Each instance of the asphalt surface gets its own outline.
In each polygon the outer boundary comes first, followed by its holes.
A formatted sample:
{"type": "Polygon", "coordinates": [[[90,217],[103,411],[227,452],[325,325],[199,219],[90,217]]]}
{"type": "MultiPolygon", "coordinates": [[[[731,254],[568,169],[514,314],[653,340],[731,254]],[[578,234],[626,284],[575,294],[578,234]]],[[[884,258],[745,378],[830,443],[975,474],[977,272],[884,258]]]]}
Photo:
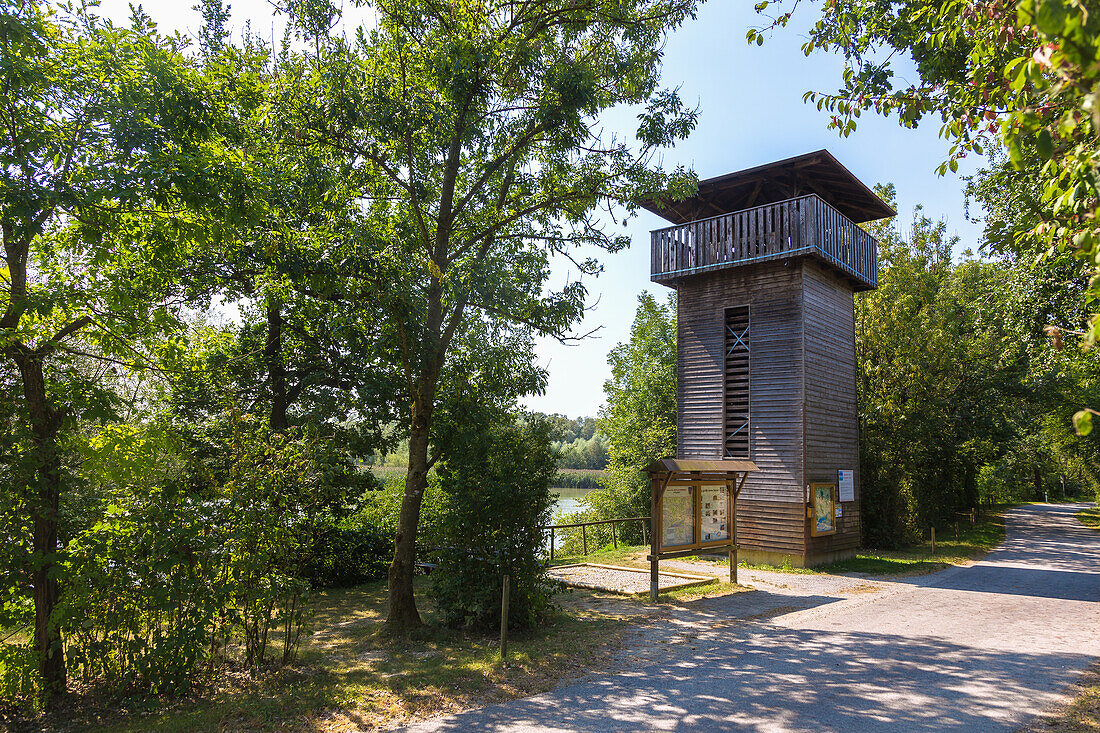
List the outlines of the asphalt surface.
{"type": "Polygon", "coordinates": [[[548,693],[418,724],[410,731],[636,731],[738,730],[753,731],[1011,731],[1065,698],[1066,689],[1100,654],[1100,534],[1081,526],[1073,515],[1079,505],[1034,505],[1009,512],[1006,543],[980,563],[903,581],[862,580],[849,577],[750,573],[755,591],[691,603],[690,609],[639,633],[624,654],[620,673],[589,678],[548,693]]]}

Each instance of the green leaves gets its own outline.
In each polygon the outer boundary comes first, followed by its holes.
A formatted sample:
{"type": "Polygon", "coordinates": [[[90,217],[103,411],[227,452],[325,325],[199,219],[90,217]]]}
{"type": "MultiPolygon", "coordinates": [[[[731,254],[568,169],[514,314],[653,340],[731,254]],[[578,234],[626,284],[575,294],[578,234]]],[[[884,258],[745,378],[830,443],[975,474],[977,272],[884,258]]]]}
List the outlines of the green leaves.
{"type": "MultiPolygon", "coordinates": [[[[840,92],[831,95],[811,94],[806,98],[831,114],[828,125],[847,136],[859,111],[871,109],[885,115],[896,113],[902,126],[915,126],[928,114],[938,114],[943,122],[940,132],[950,146],[947,158],[936,168],[941,175],[958,170],[958,159],[971,152],[979,154],[998,147],[1007,150],[1010,164],[1040,183],[1036,196],[1017,215],[1031,226],[1011,226],[1014,251],[1036,254],[1072,251],[1088,269],[1090,301],[1100,296],[1100,270],[1097,266],[1100,237],[1095,223],[1100,216],[1100,160],[1095,153],[1100,121],[1100,16],[1087,2],[1055,0],[1023,0],[1017,3],[968,4],[945,0],[883,4],[838,0],[826,4],[804,48],[841,52],[846,60],[840,92]],[[891,66],[897,56],[907,56],[916,67],[919,79],[908,87],[894,84],[891,66]]],[[[1095,342],[1092,320],[1086,342],[1095,342]]],[[[998,239],[1005,229],[989,232],[998,239]]],[[[751,31],[749,41],[758,37],[759,31],[751,31]]]]}
{"type": "Polygon", "coordinates": [[[1091,434],[1093,428],[1092,417],[1097,412],[1087,409],[1076,412],[1073,417],[1073,421],[1076,432],[1080,436],[1087,436],[1091,434]]]}
{"type": "Polygon", "coordinates": [[[1037,135],[1035,141],[1035,150],[1041,159],[1048,160],[1053,156],[1053,141],[1050,132],[1043,128],[1037,135]]]}

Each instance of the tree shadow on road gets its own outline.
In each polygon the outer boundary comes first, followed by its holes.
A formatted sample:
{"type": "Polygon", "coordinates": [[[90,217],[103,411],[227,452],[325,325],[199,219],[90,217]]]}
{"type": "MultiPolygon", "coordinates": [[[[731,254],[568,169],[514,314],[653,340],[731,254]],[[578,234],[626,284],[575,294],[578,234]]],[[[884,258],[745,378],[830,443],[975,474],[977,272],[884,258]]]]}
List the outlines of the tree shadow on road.
{"type": "Polygon", "coordinates": [[[432,724],[432,730],[523,729],[605,731],[634,730],[894,730],[921,731],[1014,729],[1029,712],[1018,708],[1024,704],[1037,711],[1058,700],[1058,693],[1092,660],[1083,654],[1022,654],[986,651],[929,638],[787,629],[756,621],[700,634],[690,642],[693,648],[643,663],[620,674],[565,687],[548,694],[468,713],[432,724]]]}

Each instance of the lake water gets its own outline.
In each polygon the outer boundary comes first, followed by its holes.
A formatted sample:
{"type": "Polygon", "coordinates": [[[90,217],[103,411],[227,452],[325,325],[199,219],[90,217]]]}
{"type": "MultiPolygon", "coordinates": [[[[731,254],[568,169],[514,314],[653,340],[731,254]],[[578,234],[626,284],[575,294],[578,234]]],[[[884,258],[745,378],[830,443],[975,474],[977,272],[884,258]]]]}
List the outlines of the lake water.
{"type": "Polygon", "coordinates": [[[558,488],[554,488],[550,490],[558,496],[554,506],[553,513],[553,519],[556,524],[561,516],[576,511],[582,507],[581,499],[590,492],[599,489],[558,488]]]}

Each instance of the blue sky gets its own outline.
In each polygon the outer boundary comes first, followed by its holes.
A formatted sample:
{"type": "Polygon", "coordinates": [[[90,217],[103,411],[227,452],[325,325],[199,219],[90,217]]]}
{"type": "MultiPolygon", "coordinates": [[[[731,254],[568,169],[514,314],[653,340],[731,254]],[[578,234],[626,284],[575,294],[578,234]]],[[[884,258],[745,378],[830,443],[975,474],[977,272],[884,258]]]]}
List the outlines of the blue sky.
{"type": "MultiPolygon", "coordinates": [[[[964,159],[958,173],[939,178],[934,170],[945,157],[947,144],[938,137],[939,119],[929,119],[919,130],[904,130],[894,120],[865,115],[852,135],[845,139],[827,129],[828,116],[801,100],[806,90],[835,91],[841,82],[842,58],[817,53],[805,58],[800,48],[813,8],[806,2],[800,8],[802,29],[793,23],[760,47],[745,42],[745,30],[760,23],[749,0],[712,0],[701,7],[698,17],[674,33],[667,44],[663,72],[664,85],[678,88],[685,102],[700,106],[700,124],[689,140],[663,154],[665,166],[688,165],[703,179],[825,147],[867,185],[892,182],[896,185],[900,217],[908,221],[916,204],[923,204],[928,216],[947,219],[949,232],[959,235],[961,248],[977,248],[981,226],[965,220],[962,177],[976,171],[982,160],[964,159]]],[[[649,231],[667,223],[644,211],[626,226],[633,243],[628,251],[601,257],[605,272],[586,281],[593,307],[577,330],[579,334],[600,326],[597,337],[565,345],[544,338],[537,343],[537,359],[550,373],[548,392],[525,400],[530,409],[576,416],[594,416],[603,401],[603,382],[608,378],[607,351],[628,337],[638,295],[645,289],[664,297],[667,289],[649,283],[649,231]]],[[[146,9],[164,32],[196,33],[200,22],[191,1],[146,3],[146,9]]],[[[232,1],[232,26],[239,31],[249,19],[254,31],[266,34],[271,27],[277,36],[282,24],[265,0],[232,1]]],[[[631,112],[607,116],[607,130],[631,135],[637,123],[631,112]]],[[[105,0],[100,12],[123,23],[129,16],[128,4],[120,0],[105,0]]],[[[566,261],[555,263],[551,286],[578,278],[566,261]]]]}

